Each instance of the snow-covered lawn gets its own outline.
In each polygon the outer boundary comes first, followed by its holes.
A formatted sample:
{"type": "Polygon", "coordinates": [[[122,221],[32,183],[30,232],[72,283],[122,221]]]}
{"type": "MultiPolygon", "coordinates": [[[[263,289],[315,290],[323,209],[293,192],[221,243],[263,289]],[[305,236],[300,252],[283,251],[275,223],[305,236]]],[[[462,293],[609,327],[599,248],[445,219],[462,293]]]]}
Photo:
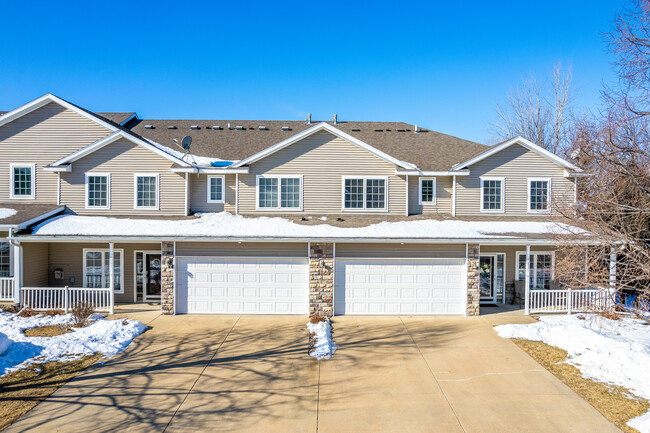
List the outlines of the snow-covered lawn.
{"type": "Polygon", "coordinates": [[[28,337],[23,334],[23,330],[43,326],[72,324],[74,320],[71,314],[54,316],[37,316],[24,318],[12,313],[0,312],[0,376],[24,367],[30,363],[56,361],[69,361],[96,353],[101,353],[108,357],[113,356],[126,348],[134,338],[145,330],[145,325],[138,321],[125,319],[113,320],[108,320],[96,313],[91,316],[92,323],[83,328],[73,328],[73,332],[51,337],[28,337]]]}
{"type": "Polygon", "coordinates": [[[307,323],[307,325],[309,332],[314,334],[315,343],[310,353],[311,356],[318,360],[329,359],[334,354],[336,347],[332,339],[331,324],[328,318],[325,320],[315,324],[310,322],[307,323]]]}
{"type": "MultiPolygon", "coordinates": [[[[538,341],[563,349],[568,352],[567,362],[577,367],[585,378],[625,387],[639,397],[650,399],[650,327],[640,320],[626,318],[615,321],[592,315],[543,316],[538,323],[519,325],[512,324],[494,327],[502,338],[517,338],[538,341]]],[[[650,412],[629,421],[628,425],[641,431],[650,433],[650,412]]]]}

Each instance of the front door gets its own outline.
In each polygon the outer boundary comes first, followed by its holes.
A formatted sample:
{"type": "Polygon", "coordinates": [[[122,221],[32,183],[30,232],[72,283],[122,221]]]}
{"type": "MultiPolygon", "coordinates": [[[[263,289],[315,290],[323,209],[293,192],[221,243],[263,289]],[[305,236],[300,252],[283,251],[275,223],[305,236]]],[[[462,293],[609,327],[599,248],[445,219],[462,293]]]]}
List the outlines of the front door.
{"type": "Polygon", "coordinates": [[[161,254],[145,254],[145,266],[146,270],[145,275],[145,300],[156,299],[160,299],[161,295],[161,254]]]}
{"type": "Polygon", "coordinates": [[[481,300],[488,301],[494,301],[494,279],[493,275],[494,267],[494,256],[490,255],[486,256],[482,255],[479,260],[479,287],[481,300]]]}

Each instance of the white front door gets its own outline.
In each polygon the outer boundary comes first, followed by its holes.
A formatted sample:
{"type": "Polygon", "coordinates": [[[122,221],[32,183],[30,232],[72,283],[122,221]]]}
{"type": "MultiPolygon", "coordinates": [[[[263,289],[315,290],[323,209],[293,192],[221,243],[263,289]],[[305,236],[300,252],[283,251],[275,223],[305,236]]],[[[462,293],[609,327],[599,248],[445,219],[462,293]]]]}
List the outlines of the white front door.
{"type": "Polygon", "coordinates": [[[335,315],[346,314],[350,315],[429,314],[464,314],[466,302],[466,272],[465,259],[337,259],[335,269],[335,315]]]}
{"type": "Polygon", "coordinates": [[[308,259],[280,258],[227,258],[208,257],[204,258],[177,258],[177,280],[176,313],[241,314],[308,314],[308,259]]]}

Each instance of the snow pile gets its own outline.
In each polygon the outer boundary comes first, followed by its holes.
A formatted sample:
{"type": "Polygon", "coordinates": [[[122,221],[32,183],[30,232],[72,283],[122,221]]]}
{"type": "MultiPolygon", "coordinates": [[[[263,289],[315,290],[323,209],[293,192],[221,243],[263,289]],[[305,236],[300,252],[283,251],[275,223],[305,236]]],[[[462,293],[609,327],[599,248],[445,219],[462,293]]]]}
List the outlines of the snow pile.
{"type": "Polygon", "coordinates": [[[14,209],[8,208],[0,208],[0,219],[5,219],[10,217],[16,214],[18,212],[14,209]]]}
{"type": "MultiPolygon", "coordinates": [[[[502,338],[519,338],[543,342],[564,349],[569,353],[567,362],[577,367],[585,378],[625,387],[639,397],[650,399],[650,375],[647,370],[650,365],[650,327],[640,320],[630,319],[623,319],[616,321],[606,319],[589,314],[583,321],[577,316],[543,316],[538,323],[521,325],[502,325],[494,328],[502,338]]],[[[650,411],[642,416],[629,421],[628,425],[643,432],[650,432],[650,411]]]]}
{"type": "Polygon", "coordinates": [[[315,324],[310,322],[307,323],[307,325],[309,332],[315,334],[314,337],[315,343],[309,355],[318,360],[326,359],[330,359],[337,348],[332,339],[332,334],[331,332],[332,328],[328,317],[324,320],[315,324]]]}
{"type": "Polygon", "coordinates": [[[93,314],[90,318],[93,323],[83,328],[73,328],[72,332],[52,337],[28,337],[23,334],[23,330],[43,326],[72,324],[74,320],[71,314],[54,316],[37,316],[24,318],[10,313],[2,312],[0,316],[0,376],[21,368],[33,362],[68,361],[78,359],[86,355],[101,353],[108,357],[113,356],[125,349],[135,337],[144,331],[145,325],[139,321],[123,319],[117,320],[107,320],[99,314],[93,314]],[[4,352],[1,348],[6,345],[4,352]]]}
{"type": "Polygon", "coordinates": [[[364,227],[335,227],[328,224],[304,225],[279,217],[264,217],[248,218],[231,214],[227,212],[202,214],[197,218],[177,220],[122,219],[92,216],[63,215],[47,221],[35,227],[34,231],[35,235],[154,236],[185,236],[231,238],[253,237],[274,238],[299,238],[310,237],[333,238],[399,238],[440,239],[511,238],[513,233],[551,234],[570,230],[569,226],[553,222],[531,221],[519,222],[489,221],[429,220],[382,222],[364,227]]]}

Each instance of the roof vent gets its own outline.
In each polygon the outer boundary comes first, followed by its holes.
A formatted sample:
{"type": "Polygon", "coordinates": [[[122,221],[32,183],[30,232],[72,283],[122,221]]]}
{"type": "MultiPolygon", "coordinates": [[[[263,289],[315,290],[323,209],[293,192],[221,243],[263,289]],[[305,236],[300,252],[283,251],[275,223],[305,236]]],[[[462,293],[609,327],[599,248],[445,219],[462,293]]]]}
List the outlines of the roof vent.
{"type": "Polygon", "coordinates": [[[383,129],[376,129],[373,131],[378,132],[383,132],[383,129]]]}
{"type": "Polygon", "coordinates": [[[337,114],[334,114],[334,124],[337,125],[338,123],[338,118],[337,114]]]}
{"type": "Polygon", "coordinates": [[[267,130],[270,129],[265,126],[259,126],[258,129],[261,130],[267,130]]]}
{"type": "Polygon", "coordinates": [[[282,129],[284,131],[289,131],[292,129],[288,126],[283,126],[282,129]]]}
{"type": "Polygon", "coordinates": [[[312,118],[311,113],[308,113],[308,120],[307,118],[308,124],[310,124],[312,123],[312,118]]]}
{"type": "Polygon", "coordinates": [[[191,124],[190,129],[197,130],[201,128],[197,125],[192,125],[191,124]]]}
{"type": "Polygon", "coordinates": [[[211,129],[216,130],[222,130],[222,127],[218,125],[215,125],[211,127],[213,128],[211,129]]]}
{"type": "Polygon", "coordinates": [[[419,133],[419,130],[417,124],[415,124],[414,127],[414,131],[415,133],[419,133]]]}
{"type": "Polygon", "coordinates": [[[397,132],[406,132],[406,130],[404,129],[397,129],[397,132]]]}
{"type": "Polygon", "coordinates": [[[353,128],[352,130],[351,128],[351,131],[358,132],[361,130],[357,128],[353,128]]]}
{"type": "Polygon", "coordinates": [[[143,127],[146,129],[154,129],[154,126],[149,124],[148,124],[143,127]]]}
{"type": "Polygon", "coordinates": [[[177,127],[173,125],[170,125],[166,128],[171,129],[177,129],[177,127]]]}
{"type": "Polygon", "coordinates": [[[245,127],[243,126],[236,126],[235,129],[238,130],[245,130],[245,127]]]}

